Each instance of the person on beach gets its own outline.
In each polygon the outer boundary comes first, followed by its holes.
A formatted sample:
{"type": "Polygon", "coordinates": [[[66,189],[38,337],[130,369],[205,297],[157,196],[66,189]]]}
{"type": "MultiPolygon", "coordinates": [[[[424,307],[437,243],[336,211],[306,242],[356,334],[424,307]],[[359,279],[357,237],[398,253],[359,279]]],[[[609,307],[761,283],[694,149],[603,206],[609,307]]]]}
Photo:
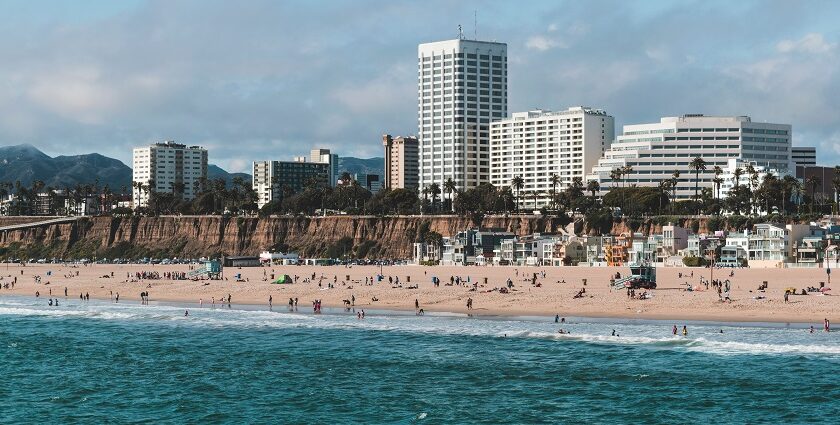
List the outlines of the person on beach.
{"type": "Polygon", "coordinates": [[[559,323],[559,319],[560,319],[559,315],[556,315],[555,318],[555,323],[559,323]]]}
{"type": "Polygon", "coordinates": [[[676,325],[674,325],[672,331],[673,335],[677,335],[678,331],[678,329],[676,325]]]}
{"type": "Polygon", "coordinates": [[[687,326],[684,325],[682,330],[683,336],[687,336],[688,332],[687,330],[687,326]]]}
{"type": "Polygon", "coordinates": [[[270,309],[272,306],[272,297],[270,294],[268,302],[270,309]]]}
{"type": "Polygon", "coordinates": [[[824,320],[824,331],[826,332],[830,332],[830,323],[828,319],[826,317],[824,320]]]}

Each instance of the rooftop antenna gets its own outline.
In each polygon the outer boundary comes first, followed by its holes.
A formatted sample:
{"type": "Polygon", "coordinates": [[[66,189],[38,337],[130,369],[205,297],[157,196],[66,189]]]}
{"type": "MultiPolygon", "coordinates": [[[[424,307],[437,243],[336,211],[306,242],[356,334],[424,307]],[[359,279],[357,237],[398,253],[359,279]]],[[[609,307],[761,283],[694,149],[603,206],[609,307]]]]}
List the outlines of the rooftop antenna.
{"type": "Polygon", "coordinates": [[[463,40],[464,39],[462,27],[459,23],[458,27],[458,31],[459,35],[458,36],[459,40],[463,40]]]}
{"type": "Polygon", "coordinates": [[[474,9],[474,40],[478,40],[477,35],[477,9],[474,9]]]}

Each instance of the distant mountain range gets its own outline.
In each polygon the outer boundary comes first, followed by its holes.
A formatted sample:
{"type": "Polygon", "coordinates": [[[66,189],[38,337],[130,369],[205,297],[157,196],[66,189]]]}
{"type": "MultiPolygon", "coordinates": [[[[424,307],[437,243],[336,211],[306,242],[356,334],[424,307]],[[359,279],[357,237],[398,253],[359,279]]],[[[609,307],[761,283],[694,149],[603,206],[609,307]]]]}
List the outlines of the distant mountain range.
{"type": "MultiPolygon", "coordinates": [[[[34,180],[42,180],[46,186],[56,188],[73,187],[79,184],[93,184],[98,180],[100,186],[108,185],[112,190],[119,191],[123,185],[130,188],[132,177],[132,169],[119,160],[94,153],[81,155],[50,157],[32,145],[24,144],[0,147],[0,182],[9,182],[13,184],[17,181],[28,187],[34,180]]],[[[339,157],[339,171],[354,174],[362,173],[384,175],[384,158],[363,159],[351,157],[339,157]]],[[[229,185],[234,177],[240,177],[251,182],[251,175],[246,173],[230,173],[215,165],[209,164],[208,169],[208,179],[223,178],[229,185]]]]}
{"type": "Polygon", "coordinates": [[[384,175],[384,158],[378,157],[366,159],[362,159],[353,157],[339,157],[338,166],[340,174],[346,171],[351,174],[376,174],[382,176],[384,175]]]}
{"type": "MultiPolygon", "coordinates": [[[[79,184],[93,184],[98,180],[100,186],[108,185],[113,191],[119,191],[123,185],[131,188],[132,169],[121,161],[98,154],[91,154],[51,157],[29,144],[0,147],[0,182],[9,182],[13,184],[17,181],[28,187],[34,180],[42,180],[46,186],[56,188],[73,187],[79,184]]],[[[234,177],[239,176],[250,182],[251,176],[244,173],[229,173],[215,165],[208,165],[208,178],[224,178],[229,184],[234,177]]]]}

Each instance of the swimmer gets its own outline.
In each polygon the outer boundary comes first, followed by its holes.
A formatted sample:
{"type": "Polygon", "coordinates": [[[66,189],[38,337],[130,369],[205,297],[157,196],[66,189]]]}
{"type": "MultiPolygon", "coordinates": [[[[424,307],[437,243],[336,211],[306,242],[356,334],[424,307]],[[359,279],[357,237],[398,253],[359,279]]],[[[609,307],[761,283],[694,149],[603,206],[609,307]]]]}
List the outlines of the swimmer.
{"type": "Polygon", "coordinates": [[[189,314],[188,310],[185,310],[184,316],[187,317],[189,314]]]}
{"type": "Polygon", "coordinates": [[[684,325],[682,330],[683,336],[687,336],[688,332],[687,330],[687,326],[684,325]]]}

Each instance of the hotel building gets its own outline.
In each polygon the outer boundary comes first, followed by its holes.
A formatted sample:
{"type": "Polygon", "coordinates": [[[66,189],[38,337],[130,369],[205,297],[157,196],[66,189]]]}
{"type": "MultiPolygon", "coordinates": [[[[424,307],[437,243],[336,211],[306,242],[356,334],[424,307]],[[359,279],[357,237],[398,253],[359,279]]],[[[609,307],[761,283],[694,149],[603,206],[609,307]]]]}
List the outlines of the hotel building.
{"type": "Polygon", "coordinates": [[[507,45],[503,43],[460,39],[421,44],[418,47],[418,131],[420,162],[419,169],[419,184],[422,188],[436,183],[442,188],[445,181],[451,178],[459,190],[471,189],[481,183],[490,181],[490,122],[507,117],[507,45]]]}
{"type": "Polygon", "coordinates": [[[714,166],[727,167],[729,159],[737,159],[784,173],[791,169],[791,125],[753,122],[749,116],[721,116],[685,115],[680,117],[664,117],[658,123],[627,125],[585,179],[598,181],[603,192],[615,187],[635,185],[641,187],[657,187],[660,182],[671,178],[675,170],[680,173],[675,193],[678,200],[693,199],[695,174],[690,164],[696,156],[705,160],[707,169],[699,173],[699,187],[713,189],[714,166]],[[626,166],[632,167],[632,171],[619,181],[612,181],[610,177],[611,171],[626,166]]]}
{"type": "Polygon", "coordinates": [[[524,181],[523,194],[537,192],[536,205],[534,196],[520,196],[520,206],[537,209],[550,203],[550,196],[553,189],[551,179],[555,174],[561,181],[555,189],[559,192],[570,185],[575,177],[581,178],[585,184],[585,178],[614,139],[614,118],[602,110],[585,107],[573,107],[563,111],[554,112],[543,110],[514,113],[510,118],[491,123],[491,183],[497,187],[511,186],[511,180],[519,175],[524,181]]]}

